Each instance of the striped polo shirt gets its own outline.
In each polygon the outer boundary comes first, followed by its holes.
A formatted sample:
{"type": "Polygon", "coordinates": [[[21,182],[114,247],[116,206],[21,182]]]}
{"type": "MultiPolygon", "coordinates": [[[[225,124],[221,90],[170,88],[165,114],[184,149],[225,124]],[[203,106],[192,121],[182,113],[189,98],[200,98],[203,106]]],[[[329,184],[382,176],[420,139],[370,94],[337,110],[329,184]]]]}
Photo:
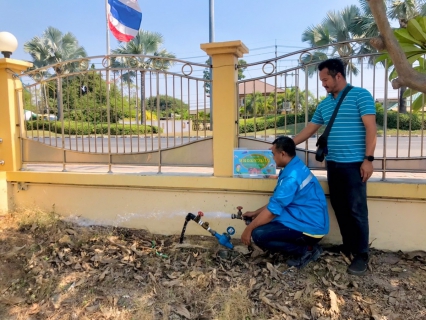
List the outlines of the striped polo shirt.
{"type": "MultiPolygon", "coordinates": [[[[366,144],[365,140],[366,136],[366,131],[361,117],[365,115],[376,114],[375,105],[372,95],[366,89],[358,87],[353,87],[346,96],[340,107],[330,132],[328,139],[328,154],[325,160],[343,163],[361,162],[364,160],[366,144]]],[[[321,125],[327,125],[340,98],[343,91],[342,89],[336,98],[331,93],[319,104],[311,121],[313,123],[321,125]]]]}

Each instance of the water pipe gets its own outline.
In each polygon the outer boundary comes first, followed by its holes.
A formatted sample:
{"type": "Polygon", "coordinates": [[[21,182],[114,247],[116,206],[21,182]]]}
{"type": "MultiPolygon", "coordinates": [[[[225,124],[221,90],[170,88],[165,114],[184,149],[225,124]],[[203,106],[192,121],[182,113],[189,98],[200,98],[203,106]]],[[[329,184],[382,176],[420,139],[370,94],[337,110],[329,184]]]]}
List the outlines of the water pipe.
{"type": "Polygon", "coordinates": [[[186,216],[184,225],[182,230],[180,239],[180,243],[183,243],[184,235],[184,234],[186,230],[187,223],[191,220],[192,220],[201,226],[206,230],[209,232],[218,240],[219,244],[220,244],[230,249],[233,249],[233,245],[230,241],[230,236],[234,234],[236,230],[232,227],[227,227],[227,232],[222,234],[217,233],[217,232],[209,227],[209,223],[201,220],[201,217],[204,215],[203,212],[199,211],[197,216],[193,215],[195,214],[190,213],[186,216]]]}

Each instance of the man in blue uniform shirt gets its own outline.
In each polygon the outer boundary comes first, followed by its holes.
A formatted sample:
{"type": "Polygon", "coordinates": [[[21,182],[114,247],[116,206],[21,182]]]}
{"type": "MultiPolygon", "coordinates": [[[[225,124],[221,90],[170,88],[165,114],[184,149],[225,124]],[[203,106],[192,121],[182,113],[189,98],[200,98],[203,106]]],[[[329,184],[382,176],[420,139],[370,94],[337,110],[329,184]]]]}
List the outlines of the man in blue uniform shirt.
{"type": "MultiPolygon", "coordinates": [[[[330,196],[330,201],[335,213],[343,240],[343,245],[339,246],[339,250],[348,256],[355,256],[347,270],[352,275],[362,275],[367,271],[369,255],[369,229],[366,184],[373,172],[373,165],[377,131],[376,129],[375,106],[373,98],[366,89],[353,86],[344,99],[339,109],[328,138],[328,153],[325,158],[327,163],[327,174],[330,196]]],[[[346,80],[345,67],[341,59],[328,59],[318,64],[319,77],[328,95],[318,106],[311,121],[294,139],[296,145],[311,137],[322,125],[327,125],[344,89],[349,85],[346,80]]]]}
{"type": "Polygon", "coordinates": [[[296,148],[294,142],[291,138],[283,136],[277,138],[272,144],[271,150],[275,161],[278,167],[282,167],[274,192],[267,205],[255,211],[245,212],[243,216],[252,218],[252,222],[245,229],[241,238],[244,244],[249,245],[252,238],[254,243],[264,250],[295,255],[297,259],[287,260],[288,265],[301,268],[311,261],[315,261],[320,255],[322,250],[318,243],[329,230],[329,219],[325,195],[317,179],[300,159],[296,155],[296,148]]]}

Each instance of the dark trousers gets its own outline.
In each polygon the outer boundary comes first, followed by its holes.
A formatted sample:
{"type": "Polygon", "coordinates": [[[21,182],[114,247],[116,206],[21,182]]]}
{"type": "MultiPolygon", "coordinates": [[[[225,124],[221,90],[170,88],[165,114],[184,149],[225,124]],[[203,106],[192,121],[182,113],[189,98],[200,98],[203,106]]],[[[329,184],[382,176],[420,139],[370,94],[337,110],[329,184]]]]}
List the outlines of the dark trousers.
{"type": "Polygon", "coordinates": [[[306,253],[308,246],[312,246],[321,240],[321,238],[314,238],[303,234],[302,232],[291,229],[278,222],[272,221],[273,222],[255,228],[252,233],[252,238],[255,244],[259,246],[262,250],[267,250],[271,252],[275,252],[287,254],[302,255],[306,253]]]}
{"type": "Polygon", "coordinates": [[[360,172],[360,167],[362,163],[339,163],[327,161],[327,174],[330,196],[330,201],[335,213],[342,237],[345,248],[354,254],[363,253],[367,253],[369,248],[369,230],[366,185],[362,180],[360,172]]]}

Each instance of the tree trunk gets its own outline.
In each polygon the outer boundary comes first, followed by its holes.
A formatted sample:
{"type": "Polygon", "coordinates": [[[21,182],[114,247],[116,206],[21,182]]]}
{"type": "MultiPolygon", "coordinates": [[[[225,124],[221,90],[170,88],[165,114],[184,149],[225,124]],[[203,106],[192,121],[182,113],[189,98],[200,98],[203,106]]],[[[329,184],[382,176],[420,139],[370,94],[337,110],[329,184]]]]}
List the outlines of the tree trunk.
{"type": "Polygon", "coordinates": [[[145,92],[145,81],[146,71],[140,71],[141,73],[141,122],[139,123],[144,124],[146,123],[146,111],[145,92]]]}
{"type": "Polygon", "coordinates": [[[393,33],[392,29],[387,18],[386,9],[383,0],[367,0],[378,28],[380,32],[380,36],[371,40],[370,43],[374,47],[380,51],[387,50],[394,64],[394,66],[398,74],[398,78],[392,80],[392,86],[395,90],[405,86],[420,92],[426,93],[426,75],[416,71],[408,61],[405,54],[393,33]]]}
{"type": "Polygon", "coordinates": [[[407,99],[403,97],[404,93],[407,89],[408,88],[404,86],[400,88],[399,95],[398,112],[401,113],[407,113],[406,100],[407,99]]]}

